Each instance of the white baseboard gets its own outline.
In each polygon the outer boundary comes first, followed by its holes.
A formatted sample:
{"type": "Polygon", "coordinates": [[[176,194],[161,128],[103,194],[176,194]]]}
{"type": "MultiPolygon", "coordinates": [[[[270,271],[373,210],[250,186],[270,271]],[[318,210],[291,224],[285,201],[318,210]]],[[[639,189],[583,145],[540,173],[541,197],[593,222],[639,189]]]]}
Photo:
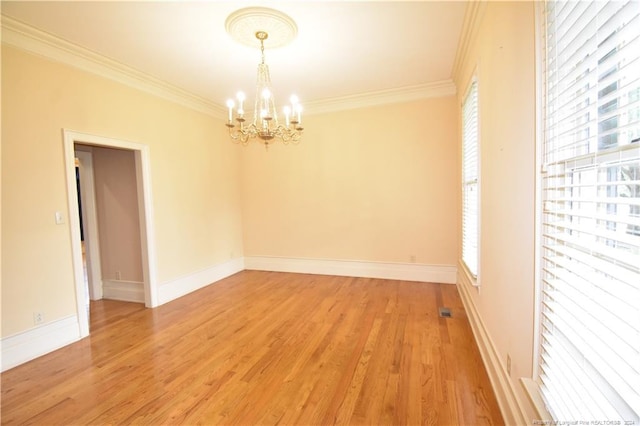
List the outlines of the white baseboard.
{"type": "Polygon", "coordinates": [[[455,284],[457,275],[457,267],[453,265],[432,265],[405,263],[395,263],[373,262],[342,260],[292,258],[262,256],[250,256],[245,258],[245,268],[249,270],[302,273],[330,275],[388,279],[427,282],[455,284]]]}
{"type": "Polygon", "coordinates": [[[132,302],[145,303],[144,283],[140,282],[116,280],[103,280],[103,298],[108,299],[132,302]]]}
{"type": "Polygon", "coordinates": [[[228,261],[188,275],[163,283],[159,287],[158,296],[159,305],[166,303],[190,293],[245,269],[244,258],[236,258],[228,261]]]}
{"type": "Polygon", "coordinates": [[[77,315],[71,315],[66,317],[41,325],[17,334],[5,337],[1,341],[1,370],[5,371],[74,342],[80,340],[80,331],[77,315]]]}
{"type": "Polygon", "coordinates": [[[457,284],[461,298],[471,326],[473,333],[490,380],[499,406],[506,425],[525,425],[530,423],[526,419],[525,411],[522,408],[510,379],[500,360],[500,357],[484,324],[469,292],[472,285],[467,279],[465,274],[460,274],[460,280],[457,284]]]}

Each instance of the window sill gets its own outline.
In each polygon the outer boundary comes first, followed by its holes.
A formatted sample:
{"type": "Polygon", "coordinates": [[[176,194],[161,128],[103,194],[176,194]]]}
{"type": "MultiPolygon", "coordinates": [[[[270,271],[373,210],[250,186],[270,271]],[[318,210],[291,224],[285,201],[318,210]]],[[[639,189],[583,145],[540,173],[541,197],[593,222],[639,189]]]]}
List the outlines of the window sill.
{"type": "Polygon", "coordinates": [[[532,420],[540,421],[545,424],[551,424],[553,418],[547,410],[541,394],[539,386],[533,379],[527,377],[525,378],[521,378],[520,381],[529,399],[537,414],[537,418],[532,420]]]}
{"type": "Polygon", "coordinates": [[[479,288],[480,287],[480,283],[478,277],[472,274],[469,270],[465,262],[461,259],[459,261],[461,274],[463,275],[463,279],[462,281],[469,285],[473,287],[479,288]]]}

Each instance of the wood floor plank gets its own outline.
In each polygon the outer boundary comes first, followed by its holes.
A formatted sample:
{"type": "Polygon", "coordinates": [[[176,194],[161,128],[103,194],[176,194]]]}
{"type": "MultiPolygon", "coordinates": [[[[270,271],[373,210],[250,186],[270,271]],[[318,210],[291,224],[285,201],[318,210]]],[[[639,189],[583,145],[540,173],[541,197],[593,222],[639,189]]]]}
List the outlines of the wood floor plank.
{"type": "Polygon", "coordinates": [[[439,425],[472,424],[502,425],[503,421],[455,286],[449,285],[374,279],[250,271],[244,271],[158,308],[146,310],[142,305],[112,301],[92,302],[91,335],[85,339],[1,374],[1,424],[226,424],[284,424],[416,424],[439,425]],[[454,317],[446,319],[438,317],[438,306],[450,306],[454,317]]]}

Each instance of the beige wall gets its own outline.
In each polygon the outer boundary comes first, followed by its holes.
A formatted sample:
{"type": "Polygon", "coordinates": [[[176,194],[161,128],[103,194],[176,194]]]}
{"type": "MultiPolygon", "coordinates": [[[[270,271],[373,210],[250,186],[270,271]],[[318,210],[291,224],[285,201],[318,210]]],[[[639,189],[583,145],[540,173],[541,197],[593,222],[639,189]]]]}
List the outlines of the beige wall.
{"type": "Polygon", "coordinates": [[[240,204],[240,151],[229,143],[221,121],[109,80],[2,45],[2,337],[33,328],[33,311],[43,312],[46,322],[74,314],[76,310],[63,152],[62,128],[145,144],[150,147],[152,190],[156,240],[157,274],[159,284],[194,273],[242,255],[242,230],[240,204]],[[54,216],[56,211],[64,212],[65,224],[56,226],[54,216]]]}
{"type": "MultiPolygon", "coordinates": [[[[481,18],[479,30],[463,60],[463,65],[455,80],[461,102],[475,68],[478,76],[479,103],[481,220],[480,269],[481,289],[467,288],[486,328],[499,354],[505,372],[507,356],[511,356],[511,382],[521,401],[527,401],[518,378],[532,376],[534,333],[534,285],[535,109],[534,2],[488,2],[481,18]]],[[[465,279],[462,285],[468,285],[465,279]]]]}
{"type": "Polygon", "coordinates": [[[102,278],[109,280],[118,280],[142,282],[143,278],[141,251],[140,229],[134,151],[95,147],[92,149],[96,206],[97,212],[102,278]]]}
{"type": "Polygon", "coordinates": [[[456,98],[452,96],[407,103],[359,109],[305,117],[305,134],[300,145],[284,147],[276,144],[267,151],[259,145],[249,146],[243,154],[243,214],[245,255],[394,262],[410,262],[413,255],[417,264],[456,265],[458,229],[457,221],[458,195],[456,98]]]}
{"type": "Polygon", "coordinates": [[[7,336],[33,327],[33,312],[43,312],[46,322],[74,314],[75,302],[61,130],[65,128],[150,145],[158,284],[189,275],[243,254],[372,261],[405,262],[440,265],[455,265],[457,254],[457,200],[458,188],[455,97],[449,97],[306,117],[307,132],[300,146],[273,146],[268,152],[258,145],[242,148],[231,144],[220,121],[108,80],[3,45],[2,80],[2,202],[3,206],[2,335],[7,336]],[[65,225],[55,225],[54,212],[65,214],[65,225]]]}

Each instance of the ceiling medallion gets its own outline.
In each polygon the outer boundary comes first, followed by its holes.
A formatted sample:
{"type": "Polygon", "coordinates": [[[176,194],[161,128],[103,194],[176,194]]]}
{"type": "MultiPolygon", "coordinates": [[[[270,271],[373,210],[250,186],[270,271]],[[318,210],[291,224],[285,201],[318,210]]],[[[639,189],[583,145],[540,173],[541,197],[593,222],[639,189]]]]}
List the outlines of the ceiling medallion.
{"type": "Polygon", "coordinates": [[[228,34],[236,41],[244,45],[251,47],[260,47],[260,42],[256,38],[255,34],[259,31],[266,32],[269,36],[269,48],[276,48],[284,46],[290,43],[297,35],[297,25],[289,16],[277,10],[261,7],[251,7],[238,10],[230,15],[225,22],[225,27],[228,34]]]}
{"type": "Polygon", "coordinates": [[[271,47],[281,47],[291,42],[297,34],[297,26],[291,18],[281,12],[271,9],[254,7],[239,10],[231,14],[227,19],[225,24],[227,32],[238,42],[253,47],[261,47],[261,61],[258,65],[256,91],[252,121],[248,125],[245,116],[244,103],[246,96],[243,92],[237,92],[236,101],[232,99],[227,100],[228,114],[227,125],[230,136],[234,142],[246,145],[252,140],[257,140],[265,144],[265,148],[276,138],[285,143],[298,143],[302,135],[301,115],[302,109],[297,97],[293,94],[290,99],[291,104],[284,107],[283,112],[285,120],[284,124],[279,123],[268,66],[265,62],[264,47],[266,39],[271,47]]]}

